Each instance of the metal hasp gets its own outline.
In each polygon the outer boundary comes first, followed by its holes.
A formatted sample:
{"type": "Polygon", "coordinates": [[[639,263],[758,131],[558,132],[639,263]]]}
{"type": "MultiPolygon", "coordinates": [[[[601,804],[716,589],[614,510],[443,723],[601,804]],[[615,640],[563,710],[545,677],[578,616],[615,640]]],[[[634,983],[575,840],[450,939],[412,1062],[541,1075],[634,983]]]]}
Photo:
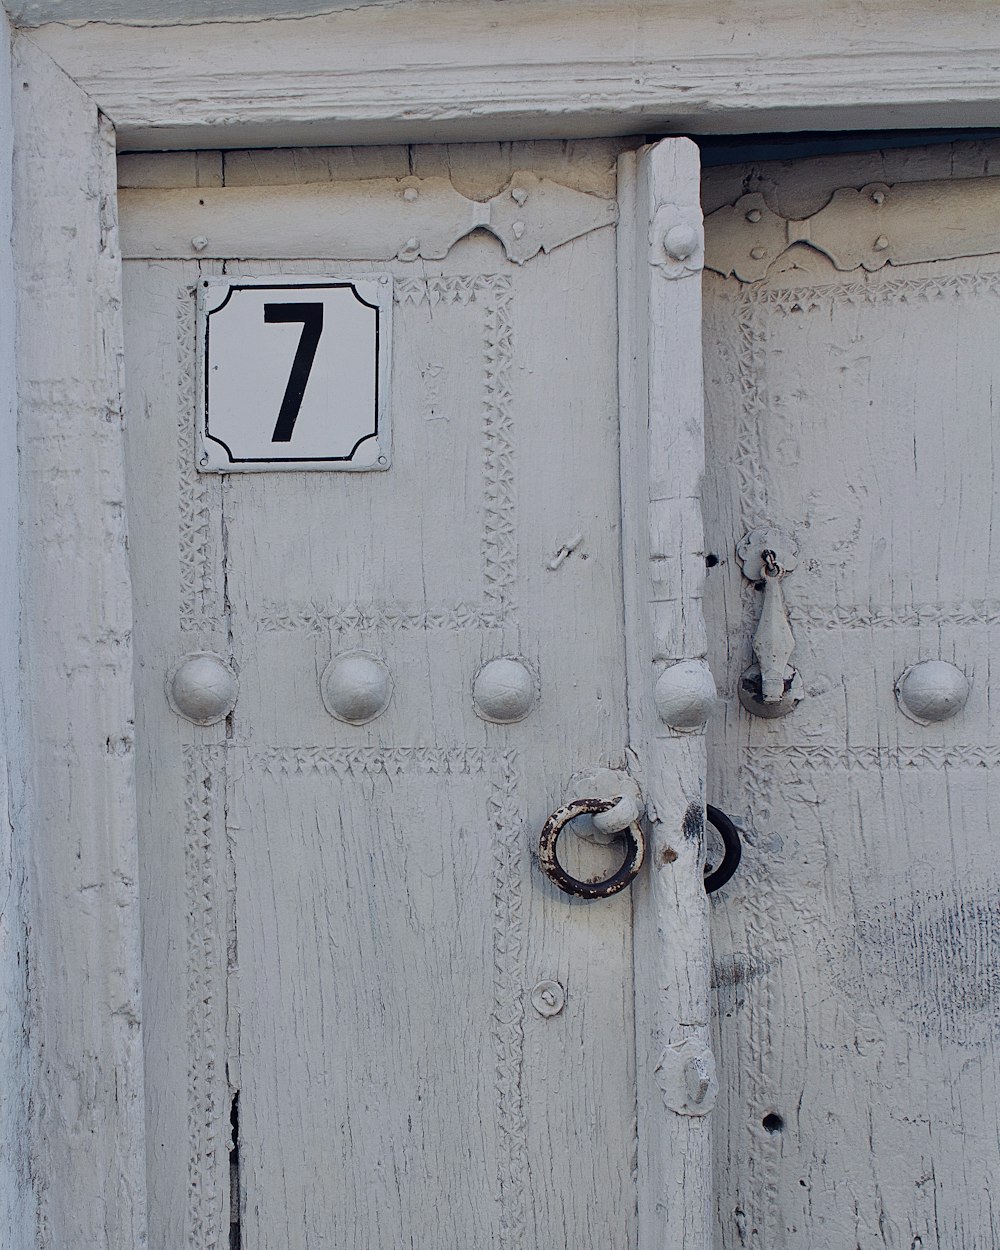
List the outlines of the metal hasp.
{"type": "Polygon", "coordinates": [[[739,697],[742,704],[752,715],[767,718],[787,716],[803,697],[801,678],[789,662],[795,647],[795,640],[790,627],[780,580],[797,565],[797,544],[787,532],[771,527],[761,527],[750,532],[738,544],[736,552],[746,578],[763,587],[764,603],[751,646],[758,661],[743,672],[739,684],[739,697]]]}
{"type": "Polygon", "coordinates": [[[638,818],[632,820],[622,831],[626,844],[626,857],[620,868],[610,877],[601,881],[582,881],[567,872],[557,858],[556,847],[560,834],[571,821],[582,815],[597,815],[611,811],[629,800],[628,796],[618,795],[607,799],[589,798],[579,799],[564,805],[551,814],[543,826],[539,839],[538,852],[539,865],[547,877],[565,893],[591,900],[609,897],[628,886],[641,869],[645,854],[645,840],[638,818]]]}

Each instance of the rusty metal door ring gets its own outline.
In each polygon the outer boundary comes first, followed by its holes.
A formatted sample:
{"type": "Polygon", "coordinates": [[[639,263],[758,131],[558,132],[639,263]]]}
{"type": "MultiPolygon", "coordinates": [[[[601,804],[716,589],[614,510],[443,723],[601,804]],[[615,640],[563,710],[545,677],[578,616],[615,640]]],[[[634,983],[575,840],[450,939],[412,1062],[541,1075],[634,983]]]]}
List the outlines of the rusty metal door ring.
{"type": "Polygon", "coordinates": [[[592,815],[608,811],[620,803],[621,795],[608,799],[591,798],[575,800],[558,809],[549,816],[542,829],[539,840],[538,859],[543,872],[564,892],[590,900],[609,897],[627,887],[641,869],[645,853],[645,841],[639,822],[634,820],[622,833],[626,843],[626,858],[615,874],[603,881],[585,882],[570,875],[559,862],[556,852],[558,839],[565,826],[580,815],[592,815]]]}

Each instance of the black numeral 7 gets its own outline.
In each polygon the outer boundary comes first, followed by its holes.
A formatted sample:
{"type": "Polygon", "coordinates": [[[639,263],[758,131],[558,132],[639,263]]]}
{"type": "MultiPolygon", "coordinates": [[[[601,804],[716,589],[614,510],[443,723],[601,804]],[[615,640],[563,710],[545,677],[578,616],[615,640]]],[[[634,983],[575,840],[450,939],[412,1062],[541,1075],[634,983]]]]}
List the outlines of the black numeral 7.
{"type": "Polygon", "coordinates": [[[272,442],[290,442],[323,328],[323,303],[271,303],[264,305],[264,323],[279,323],[302,322],[303,327],[292,365],[272,437],[272,442]]]}

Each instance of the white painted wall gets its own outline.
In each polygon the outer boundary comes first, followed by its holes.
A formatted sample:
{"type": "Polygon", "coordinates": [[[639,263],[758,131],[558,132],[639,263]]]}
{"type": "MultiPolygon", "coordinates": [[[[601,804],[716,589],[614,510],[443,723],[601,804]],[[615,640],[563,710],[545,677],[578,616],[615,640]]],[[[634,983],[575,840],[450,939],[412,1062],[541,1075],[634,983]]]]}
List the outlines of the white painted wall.
{"type": "MultiPolygon", "coordinates": [[[[21,769],[18,661],[19,609],[17,566],[18,487],[17,482],[17,416],[13,302],[5,296],[0,302],[0,586],[4,587],[0,599],[0,1006],[0,1244],[13,1248],[28,1245],[33,1207],[26,1154],[26,1057],[23,1025],[26,1003],[26,936],[23,907],[23,830],[20,818],[21,769]]],[[[6,17],[0,13],[0,291],[11,292],[14,286],[12,235],[12,186],[13,124],[11,90],[11,31],[6,17]]]]}

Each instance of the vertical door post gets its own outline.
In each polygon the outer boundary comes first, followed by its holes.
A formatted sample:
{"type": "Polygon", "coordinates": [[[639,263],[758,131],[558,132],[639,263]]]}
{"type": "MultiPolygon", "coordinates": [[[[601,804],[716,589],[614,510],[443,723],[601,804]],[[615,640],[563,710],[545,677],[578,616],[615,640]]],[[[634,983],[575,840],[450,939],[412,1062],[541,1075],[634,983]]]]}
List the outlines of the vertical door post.
{"type": "Polygon", "coordinates": [[[706,641],[701,602],[704,568],[700,491],[704,460],[702,405],[701,314],[702,239],[697,148],[689,140],[667,140],[619,158],[619,193],[621,205],[619,284],[621,449],[624,571],[630,742],[646,795],[650,821],[649,868],[634,885],[639,1250],[710,1250],[711,1182],[710,1112],[717,1088],[709,1044],[709,959],[707,902],[703,884],[705,744],[703,733],[673,729],[658,716],[654,690],[658,677],[675,662],[703,659],[706,641]]]}

